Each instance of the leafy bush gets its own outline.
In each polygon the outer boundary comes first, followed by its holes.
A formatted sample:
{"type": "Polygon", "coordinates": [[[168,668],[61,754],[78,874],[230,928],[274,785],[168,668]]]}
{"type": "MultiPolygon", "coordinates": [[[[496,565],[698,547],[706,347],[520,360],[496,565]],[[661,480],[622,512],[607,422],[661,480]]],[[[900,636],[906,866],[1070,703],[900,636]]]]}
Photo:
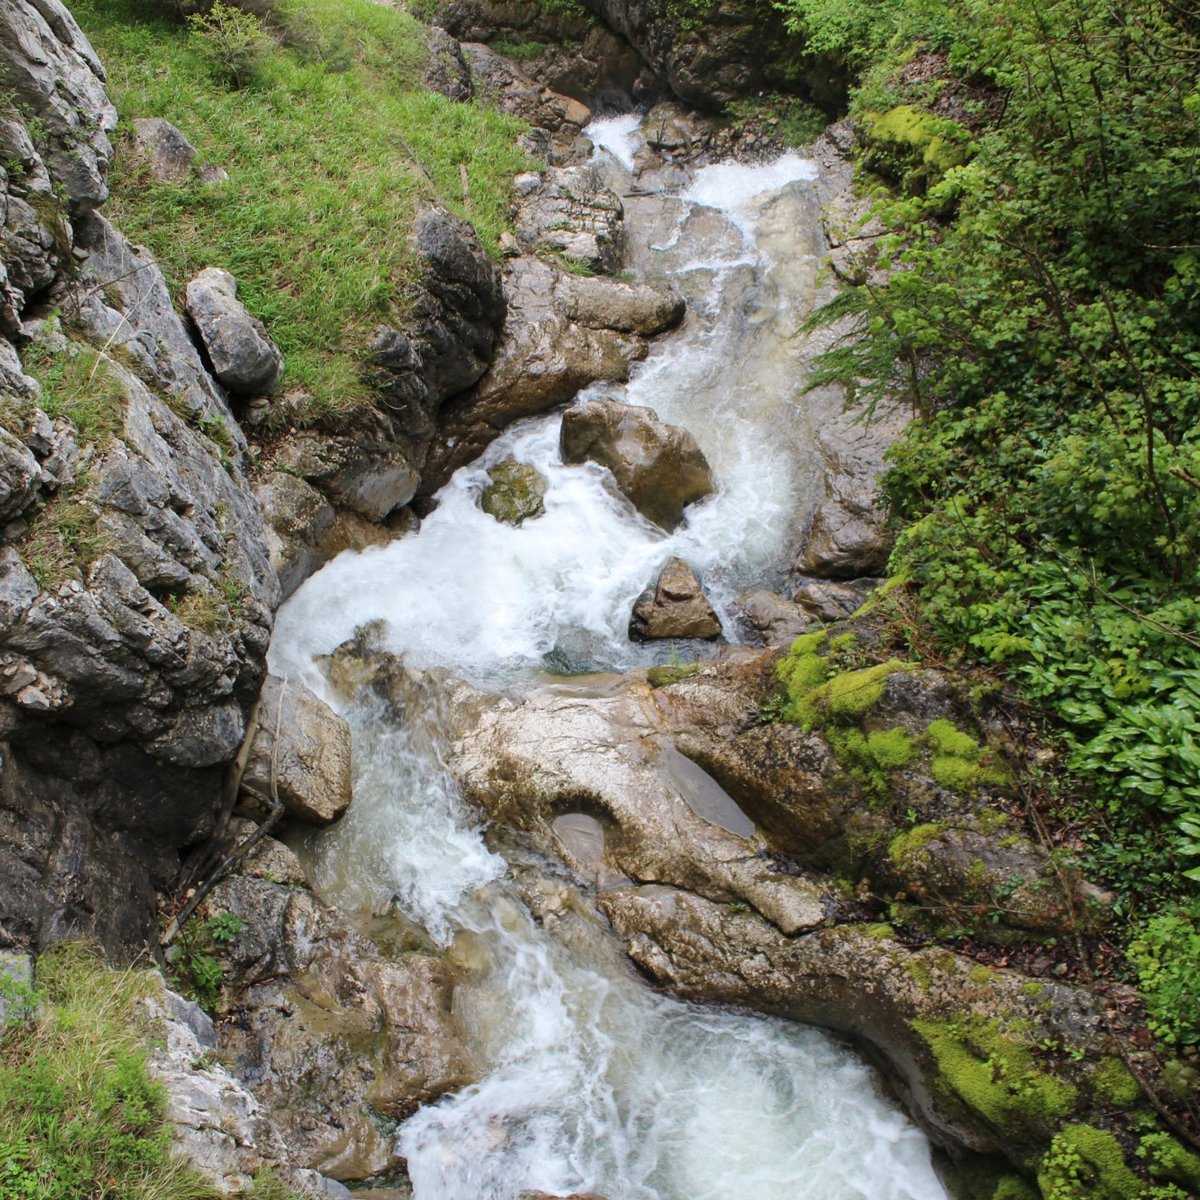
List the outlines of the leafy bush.
{"type": "Polygon", "coordinates": [[[1078,0],[887,4],[791,0],[792,19],[863,62],[864,81],[854,101],[860,114],[933,111],[939,81],[905,84],[904,59],[923,46],[945,51],[943,67],[1003,98],[1004,121],[977,131],[970,163],[945,163],[925,196],[881,198],[875,213],[888,231],[822,319],[849,319],[856,333],[827,357],[815,382],[835,379],[909,400],[917,419],[893,453],[885,489],[903,528],[891,563],[893,575],[912,590],[941,650],[995,665],[1062,724],[1071,768],[1088,783],[1097,856],[1110,864],[1128,909],[1143,889],[1200,878],[1200,599],[1200,233],[1200,195],[1186,183],[1200,167],[1200,99],[1191,62],[1200,49],[1200,29],[1187,14],[1158,0],[1121,0],[1099,8],[1078,0]],[[1155,852],[1136,865],[1148,838],[1155,852]],[[870,268],[891,268],[887,283],[870,268]]]}

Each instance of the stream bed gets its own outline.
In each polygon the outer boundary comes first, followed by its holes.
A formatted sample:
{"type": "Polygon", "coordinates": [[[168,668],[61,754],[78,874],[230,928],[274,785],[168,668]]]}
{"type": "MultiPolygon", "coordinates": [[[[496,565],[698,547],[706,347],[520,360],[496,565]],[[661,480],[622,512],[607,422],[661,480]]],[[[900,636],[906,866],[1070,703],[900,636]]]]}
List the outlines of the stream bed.
{"type": "Polygon", "coordinates": [[[658,340],[627,385],[604,385],[585,392],[653,407],[663,420],[690,428],[713,467],[720,488],[671,536],[641,520],[594,465],[564,466],[558,456],[559,413],[522,421],[449,482],[419,531],[381,548],[343,555],[310,579],[280,612],[271,653],[272,671],[307,683],[351,722],[356,762],[355,801],[342,821],[302,846],[317,891],[348,912],[384,912],[394,903],[464,970],[455,1008],[479,1068],[480,1082],[414,1114],[397,1131],[416,1200],[516,1200],[525,1191],[595,1192],[611,1200],[936,1200],[946,1195],[931,1166],[929,1145],[856,1055],[824,1032],[771,1018],[690,1005],[656,993],[636,977],[618,943],[565,872],[500,833],[486,842],[441,760],[437,696],[409,703],[403,722],[387,721],[372,702],[333,695],[317,662],[367,622],[380,622],[384,644],[417,668],[442,668],[479,686],[519,695],[557,670],[623,671],[662,657],[664,649],[631,644],[625,632],[633,602],[671,556],[695,568],[728,629],[731,601],[745,588],[779,583],[791,540],[822,483],[813,432],[835,415],[830,396],[802,396],[803,368],[792,332],[820,295],[817,167],[796,154],[756,167],[727,163],[634,186],[629,170],[639,144],[638,117],[618,117],[589,127],[600,164],[626,200],[631,266],[642,278],[673,283],[689,301],[682,328],[658,340]],[[498,523],[477,505],[488,467],[511,455],[538,468],[549,480],[544,516],[515,528],[498,523]]]}

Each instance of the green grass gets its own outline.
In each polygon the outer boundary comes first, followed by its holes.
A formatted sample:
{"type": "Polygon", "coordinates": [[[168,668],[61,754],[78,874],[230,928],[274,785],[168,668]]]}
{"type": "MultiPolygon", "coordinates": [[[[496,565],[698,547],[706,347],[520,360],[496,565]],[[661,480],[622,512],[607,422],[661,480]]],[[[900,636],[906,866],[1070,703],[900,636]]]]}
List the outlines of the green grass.
{"type": "Polygon", "coordinates": [[[151,1032],[136,1003],[154,987],[148,972],[107,969],[87,946],[59,946],[38,959],[36,1009],[0,1028],[0,1110],[5,1114],[0,1136],[0,1196],[12,1200],[213,1200],[219,1195],[171,1152],[163,1087],[148,1075],[145,1047],[151,1032]]]}
{"type": "Polygon", "coordinates": [[[202,266],[221,266],[238,277],[240,298],[266,324],[287,359],[286,386],[308,393],[307,420],[334,419],[370,398],[360,369],[362,348],[374,326],[404,317],[414,282],[409,234],[420,205],[440,202],[472,222],[491,253],[508,221],[509,181],[528,164],[515,142],[524,125],[478,105],[456,104],[419,86],[427,53],[424,28],[406,14],[365,0],[287,0],[279,9],[290,46],[273,49],[246,86],[236,91],[222,82],[196,33],[152,15],[140,0],[80,0],[72,8],[106,64],[110,94],[125,119],[157,115],[179,126],[204,160],[224,167],[232,177],[225,184],[172,186],[152,183],[128,154],[117,155],[106,213],[131,239],[152,249],[176,291],[202,266]],[[462,167],[469,179],[469,201],[464,201],[462,167]]]}
{"type": "Polygon", "coordinates": [[[40,406],[51,419],[66,417],[75,425],[81,445],[91,443],[102,449],[122,431],[127,398],[120,382],[94,349],[71,345],[64,351],[53,351],[44,342],[35,341],[26,348],[23,355],[24,370],[36,379],[41,388],[40,406]]]}

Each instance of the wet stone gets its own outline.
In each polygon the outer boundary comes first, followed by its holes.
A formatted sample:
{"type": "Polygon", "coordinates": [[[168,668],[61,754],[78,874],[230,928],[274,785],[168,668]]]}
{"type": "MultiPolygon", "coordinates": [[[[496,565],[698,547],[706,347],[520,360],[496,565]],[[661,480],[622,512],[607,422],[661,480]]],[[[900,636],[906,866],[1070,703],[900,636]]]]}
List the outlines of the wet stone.
{"type": "Polygon", "coordinates": [[[481,509],[502,523],[519,526],[524,520],[537,517],[545,513],[543,500],[549,485],[546,477],[532,465],[519,462],[510,457],[491,469],[488,474],[491,481],[482,494],[481,509]]]}

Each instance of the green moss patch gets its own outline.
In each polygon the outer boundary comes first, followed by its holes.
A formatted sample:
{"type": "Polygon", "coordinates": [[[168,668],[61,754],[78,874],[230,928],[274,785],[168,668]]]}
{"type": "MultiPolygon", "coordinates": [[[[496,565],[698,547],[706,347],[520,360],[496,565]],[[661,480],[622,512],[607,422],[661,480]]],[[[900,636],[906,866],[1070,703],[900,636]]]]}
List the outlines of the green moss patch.
{"type": "Polygon", "coordinates": [[[1083,1124],[1069,1125],[1056,1135],[1038,1167],[1038,1182],[1045,1200],[1073,1200],[1086,1195],[1091,1200],[1138,1200],[1147,1195],[1143,1182],[1126,1166],[1121,1145],[1112,1133],[1083,1124]]]}
{"type": "Polygon", "coordinates": [[[647,672],[647,680],[652,688],[658,688],[679,682],[696,674],[700,668],[700,662],[683,664],[669,664],[649,668],[647,672]]]}
{"type": "Polygon", "coordinates": [[[938,117],[910,104],[901,104],[883,113],[863,113],[862,122],[867,140],[862,162],[867,169],[901,184],[912,195],[922,195],[945,177],[950,170],[967,162],[972,153],[972,139],[968,131],[957,122],[938,117]]]}
{"type": "Polygon", "coordinates": [[[954,1020],[917,1019],[912,1025],[929,1047],[937,1064],[940,1086],[988,1122],[1004,1136],[1017,1141],[1046,1136],[1051,1128],[1073,1113],[1079,1094],[1074,1086],[1039,1069],[1019,1026],[973,1016],[954,1020]]]}
{"type": "Polygon", "coordinates": [[[1008,773],[993,763],[991,752],[968,733],[959,729],[948,719],[938,719],[929,724],[927,735],[931,748],[930,773],[939,785],[959,795],[967,795],[982,787],[990,786],[1001,787],[1009,782],[1008,773]]]}
{"type": "Polygon", "coordinates": [[[1141,1096],[1141,1087],[1120,1058],[1110,1056],[1103,1059],[1093,1072],[1088,1082],[1097,1100],[1102,1104],[1118,1108],[1129,1108],[1136,1104],[1141,1096]]]}

